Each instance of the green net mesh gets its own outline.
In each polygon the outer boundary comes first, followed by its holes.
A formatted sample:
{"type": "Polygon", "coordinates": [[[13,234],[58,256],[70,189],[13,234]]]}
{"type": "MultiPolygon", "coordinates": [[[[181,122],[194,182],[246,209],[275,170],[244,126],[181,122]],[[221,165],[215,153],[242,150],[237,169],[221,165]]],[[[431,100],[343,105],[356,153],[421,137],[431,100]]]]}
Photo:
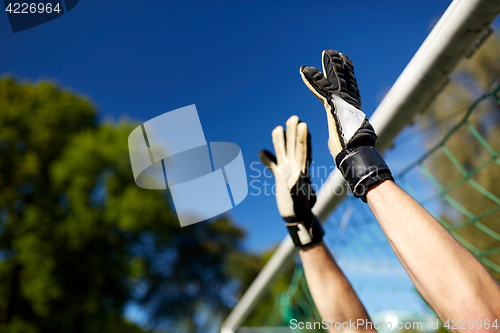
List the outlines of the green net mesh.
{"type": "Polygon", "coordinates": [[[498,157],[500,150],[495,150],[469,120],[474,111],[478,109],[482,102],[492,98],[500,105],[499,88],[494,91],[484,95],[472,104],[461,121],[453,127],[443,139],[418,160],[411,164],[400,173],[398,177],[404,188],[415,197],[419,197],[417,192],[406,179],[413,169],[418,168],[421,172],[437,190],[435,194],[426,198],[418,198],[419,202],[425,207],[438,200],[443,200],[451,207],[459,213],[460,218],[450,219],[438,214],[434,214],[435,218],[465,247],[481,262],[496,279],[500,281],[500,255],[500,232],[498,216],[494,214],[500,210],[500,198],[489,190],[491,183],[483,185],[484,177],[480,177],[482,173],[498,173],[499,169],[495,169],[500,165],[498,157]],[[455,135],[468,135],[475,139],[484,153],[482,161],[476,166],[464,166],[446,144],[455,135]],[[445,155],[451,168],[455,168],[461,177],[446,184],[442,184],[426,167],[425,162],[431,159],[438,151],[445,155]],[[455,197],[453,192],[463,186],[469,186],[471,195],[484,202],[480,205],[465,201],[463,196],[455,197]],[[486,210],[475,212],[467,206],[479,207],[486,206],[486,210]],[[461,236],[461,230],[467,236],[461,236]],[[479,237],[473,237],[479,234],[479,237]]]}
{"type": "MultiPolygon", "coordinates": [[[[409,164],[404,162],[396,174],[396,182],[418,201],[462,244],[479,260],[496,280],[500,282],[500,190],[496,189],[495,184],[500,184],[500,130],[492,124],[491,110],[498,113],[500,102],[500,86],[494,90],[479,97],[467,108],[459,121],[447,128],[440,139],[431,144],[419,159],[409,164]]],[[[325,225],[327,236],[325,240],[340,266],[350,281],[374,321],[426,321],[435,316],[433,312],[419,295],[394,253],[375,219],[367,207],[351,196],[338,206],[325,225]]],[[[286,325],[292,319],[305,322],[321,321],[307,287],[302,269],[299,265],[287,291],[276,299],[282,317],[286,325]]]]}

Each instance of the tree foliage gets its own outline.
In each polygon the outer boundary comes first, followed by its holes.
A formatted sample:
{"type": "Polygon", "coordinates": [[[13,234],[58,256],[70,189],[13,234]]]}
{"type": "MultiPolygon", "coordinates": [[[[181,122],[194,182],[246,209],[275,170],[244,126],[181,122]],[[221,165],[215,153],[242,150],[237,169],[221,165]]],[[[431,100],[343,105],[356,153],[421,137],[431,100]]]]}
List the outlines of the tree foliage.
{"type": "Polygon", "coordinates": [[[123,121],[117,124],[99,122],[95,109],[89,101],[49,83],[22,84],[11,78],[0,79],[0,331],[9,333],[82,332],[140,332],[144,330],[122,318],[124,307],[132,301],[139,305],[149,317],[150,327],[181,328],[187,332],[201,331],[226,313],[238,288],[234,278],[228,274],[228,258],[240,252],[244,232],[225,217],[181,228],[170,205],[167,191],[143,190],[134,184],[127,147],[127,136],[136,125],[123,121]]]}

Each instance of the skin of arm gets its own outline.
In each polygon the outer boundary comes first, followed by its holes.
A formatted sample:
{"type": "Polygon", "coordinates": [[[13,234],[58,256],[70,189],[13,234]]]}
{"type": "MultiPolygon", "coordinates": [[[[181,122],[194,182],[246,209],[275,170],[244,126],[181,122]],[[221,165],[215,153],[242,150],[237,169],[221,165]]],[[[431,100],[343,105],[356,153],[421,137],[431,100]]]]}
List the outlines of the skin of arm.
{"type": "MultiPolygon", "coordinates": [[[[434,310],[443,322],[462,319],[475,321],[489,319],[491,324],[497,318],[500,322],[500,288],[498,284],[485,269],[448,231],[408,194],[392,181],[387,180],[370,190],[367,195],[367,202],[399,259],[422,296],[434,310]]],[[[492,332],[495,328],[485,329],[477,329],[475,325],[474,329],[450,330],[454,332],[492,332]]]]}
{"type": "Polygon", "coordinates": [[[371,326],[371,321],[366,311],[346,277],[336,263],[322,240],[320,243],[303,248],[299,251],[308,285],[316,306],[323,319],[328,321],[328,328],[329,332],[376,332],[371,326]],[[336,330],[334,326],[336,322],[343,323],[349,323],[350,321],[362,324],[353,329],[345,325],[340,330],[336,330]]]}

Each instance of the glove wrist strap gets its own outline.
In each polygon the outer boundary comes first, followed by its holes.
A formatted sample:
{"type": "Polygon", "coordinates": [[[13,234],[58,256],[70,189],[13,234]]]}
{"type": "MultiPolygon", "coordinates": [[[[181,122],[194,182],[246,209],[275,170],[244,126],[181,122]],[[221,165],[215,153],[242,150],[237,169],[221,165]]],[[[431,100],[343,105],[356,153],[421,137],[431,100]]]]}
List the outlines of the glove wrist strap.
{"type": "Polygon", "coordinates": [[[372,146],[363,146],[352,149],[346,149],[337,156],[336,161],[338,167],[353,193],[355,197],[360,198],[366,203],[366,193],[373,187],[388,179],[394,180],[388,166],[377,150],[372,146]]]}
{"type": "Polygon", "coordinates": [[[292,217],[288,217],[284,218],[286,225],[293,241],[296,247],[303,247],[318,243],[323,239],[324,231],[320,222],[316,216],[315,217],[312,213],[304,218],[292,217]]]}

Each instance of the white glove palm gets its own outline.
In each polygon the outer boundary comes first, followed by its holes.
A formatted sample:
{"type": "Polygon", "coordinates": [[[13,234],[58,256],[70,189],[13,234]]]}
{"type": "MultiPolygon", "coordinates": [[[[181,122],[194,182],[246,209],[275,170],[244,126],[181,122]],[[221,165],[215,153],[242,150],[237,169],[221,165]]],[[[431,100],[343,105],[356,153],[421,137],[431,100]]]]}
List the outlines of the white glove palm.
{"type": "Polygon", "coordinates": [[[286,134],[281,126],[276,127],[272,132],[272,136],[276,157],[266,150],[260,152],[260,157],[262,161],[271,171],[275,177],[276,187],[276,199],[279,212],[285,221],[294,243],[299,247],[320,242],[324,233],[319,222],[313,215],[311,210],[315,203],[316,197],[311,185],[308,169],[311,161],[309,134],[306,123],[300,123],[298,116],[291,116],[286,123],[286,134]]]}
{"type": "MultiPolygon", "coordinates": [[[[276,187],[276,198],[279,212],[283,218],[296,216],[292,195],[295,186],[301,177],[306,177],[306,172],[308,152],[308,132],[306,123],[299,123],[299,118],[296,116],[291,116],[286,123],[286,137],[282,126],[278,126],[272,131],[272,136],[276,157],[267,151],[261,151],[260,156],[261,160],[271,171],[275,177],[276,187]]],[[[302,210],[313,208],[312,207],[302,207],[302,210]]],[[[314,196],[314,191],[310,194],[314,196]]]]}

